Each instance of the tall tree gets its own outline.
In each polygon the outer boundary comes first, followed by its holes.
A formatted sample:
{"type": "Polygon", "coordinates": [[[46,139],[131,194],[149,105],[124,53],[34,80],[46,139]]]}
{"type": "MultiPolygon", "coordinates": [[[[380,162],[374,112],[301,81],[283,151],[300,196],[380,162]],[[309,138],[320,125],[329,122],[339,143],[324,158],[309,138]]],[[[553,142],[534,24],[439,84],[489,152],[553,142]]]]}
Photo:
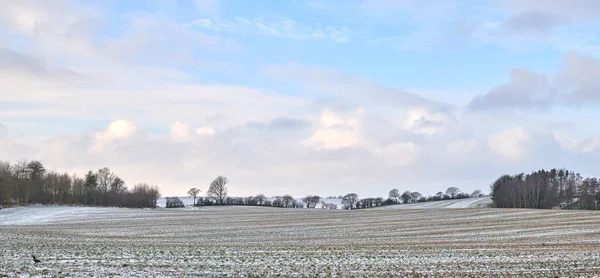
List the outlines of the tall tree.
{"type": "Polygon", "coordinates": [[[15,188],[14,192],[16,196],[15,201],[18,203],[29,203],[31,190],[30,171],[27,166],[29,162],[24,159],[18,161],[12,165],[12,169],[13,175],[15,182],[14,184],[15,188]]]}
{"type": "Polygon", "coordinates": [[[13,191],[14,187],[13,182],[14,180],[12,174],[10,162],[0,161],[0,204],[4,203],[6,204],[11,202],[14,195],[13,191]]]}
{"type": "Polygon", "coordinates": [[[85,176],[84,180],[85,190],[85,201],[83,201],[87,204],[94,204],[97,200],[96,196],[98,183],[97,177],[92,171],[88,171],[88,172],[85,176]]]}
{"type": "Polygon", "coordinates": [[[411,202],[409,201],[412,200],[412,196],[410,191],[405,191],[401,196],[401,198],[404,204],[405,203],[411,202]]]}
{"type": "Polygon", "coordinates": [[[263,194],[258,194],[260,195],[256,195],[254,198],[256,201],[258,205],[263,205],[266,199],[266,196],[263,194]]]}
{"type": "Polygon", "coordinates": [[[416,203],[422,196],[422,194],[418,192],[411,192],[410,195],[413,203],[416,203]]]}
{"type": "Polygon", "coordinates": [[[223,204],[225,199],[227,196],[227,186],[228,182],[229,182],[227,178],[223,176],[218,176],[216,179],[211,182],[209,188],[207,192],[207,195],[215,200],[219,204],[223,204]]]}
{"type": "Polygon", "coordinates": [[[398,203],[398,201],[401,196],[401,195],[398,189],[392,189],[389,193],[389,199],[395,200],[393,201],[396,203],[398,203]]]}
{"type": "Polygon", "coordinates": [[[193,197],[193,203],[195,207],[196,205],[196,199],[198,195],[201,191],[200,189],[196,188],[192,188],[186,193],[191,197],[193,197]]]}
{"type": "Polygon", "coordinates": [[[46,196],[47,188],[45,188],[44,180],[44,176],[46,172],[46,170],[42,163],[42,162],[34,160],[29,162],[26,166],[29,174],[31,198],[31,201],[38,203],[39,202],[43,203],[47,201],[44,197],[46,196]]]}
{"type": "Polygon", "coordinates": [[[98,194],[100,198],[99,203],[102,205],[106,205],[109,191],[111,185],[117,177],[117,175],[111,172],[109,168],[105,167],[100,169],[99,169],[96,174],[99,194],[98,194]]]}
{"type": "Polygon", "coordinates": [[[284,207],[288,207],[288,208],[296,206],[295,205],[295,200],[291,195],[287,194],[282,197],[283,205],[284,207]]]}
{"type": "Polygon", "coordinates": [[[345,208],[350,209],[355,209],[358,201],[358,195],[355,193],[349,193],[342,198],[341,203],[345,208]]]}
{"type": "Polygon", "coordinates": [[[308,195],[301,200],[306,204],[307,208],[315,208],[318,203],[320,202],[321,198],[320,196],[314,195],[308,195]]]}
{"type": "Polygon", "coordinates": [[[448,189],[447,187],[446,194],[447,194],[451,196],[453,199],[459,192],[460,194],[460,189],[456,187],[449,187],[448,189]]]}

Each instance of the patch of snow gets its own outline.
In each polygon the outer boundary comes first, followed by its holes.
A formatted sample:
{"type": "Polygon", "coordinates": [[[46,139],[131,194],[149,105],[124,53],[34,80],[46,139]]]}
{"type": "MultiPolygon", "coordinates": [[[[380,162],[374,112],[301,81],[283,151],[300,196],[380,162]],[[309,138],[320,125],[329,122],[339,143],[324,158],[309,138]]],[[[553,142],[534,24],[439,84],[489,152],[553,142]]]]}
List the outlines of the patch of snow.
{"type": "Polygon", "coordinates": [[[492,203],[491,197],[480,197],[478,198],[470,198],[450,200],[434,201],[418,203],[410,204],[403,204],[387,206],[379,207],[373,209],[427,209],[454,208],[484,208],[489,207],[492,203]]]}

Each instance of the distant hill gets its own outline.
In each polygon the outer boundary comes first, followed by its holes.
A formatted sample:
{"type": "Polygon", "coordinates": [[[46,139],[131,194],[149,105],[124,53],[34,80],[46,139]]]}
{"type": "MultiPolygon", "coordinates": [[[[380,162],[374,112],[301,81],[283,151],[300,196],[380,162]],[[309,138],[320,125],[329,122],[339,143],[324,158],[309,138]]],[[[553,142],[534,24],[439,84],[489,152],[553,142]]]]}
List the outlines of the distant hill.
{"type": "Polygon", "coordinates": [[[471,198],[450,200],[436,201],[425,202],[412,204],[403,204],[387,206],[379,207],[373,209],[421,209],[444,208],[484,208],[489,207],[492,203],[491,197],[480,197],[478,198],[471,198]]]}
{"type": "MultiPolygon", "coordinates": [[[[480,197],[478,198],[472,198],[426,202],[411,204],[403,204],[379,207],[373,209],[415,209],[438,208],[482,208],[489,207],[492,203],[491,197],[480,197]]],[[[328,203],[333,203],[337,205],[340,210],[342,208],[341,199],[335,198],[337,199],[321,199],[328,203]]],[[[183,201],[186,206],[193,206],[193,198],[185,197],[178,197],[183,201]]],[[[156,204],[160,207],[165,207],[165,198],[159,198],[156,204]]],[[[266,199],[271,201],[275,198],[268,198],[266,199]]],[[[297,198],[296,201],[301,201],[301,198],[297,198]]],[[[320,203],[317,208],[321,207],[320,203]]]]}

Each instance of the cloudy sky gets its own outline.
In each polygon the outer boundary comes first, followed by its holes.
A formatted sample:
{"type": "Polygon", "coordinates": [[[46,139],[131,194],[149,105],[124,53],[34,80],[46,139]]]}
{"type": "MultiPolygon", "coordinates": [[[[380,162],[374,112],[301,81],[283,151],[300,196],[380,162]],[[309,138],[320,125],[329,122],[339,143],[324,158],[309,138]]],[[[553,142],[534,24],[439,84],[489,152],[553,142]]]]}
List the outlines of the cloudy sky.
{"type": "Polygon", "coordinates": [[[469,192],[477,188],[487,191],[492,180],[504,173],[529,172],[538,168],[566,167],[587,175],[599,176],[600,144],[600,0],[347,0],[270,1],[214,0],[151,0],[145,1],[93,0],[0,0],[0,160],[40,159],[48,169],[82,175],[88,170],[107,166],[131,184],[142,181],[161,186],[163,195],[183,195],[193,185],[205,191],[209,182],[219,174],[230,178],[230,194],[246,196],[250,194],[337,195],[354,192],[362,196],[386,196],[391,187],[431,194],[453,185],[469,192]]]}

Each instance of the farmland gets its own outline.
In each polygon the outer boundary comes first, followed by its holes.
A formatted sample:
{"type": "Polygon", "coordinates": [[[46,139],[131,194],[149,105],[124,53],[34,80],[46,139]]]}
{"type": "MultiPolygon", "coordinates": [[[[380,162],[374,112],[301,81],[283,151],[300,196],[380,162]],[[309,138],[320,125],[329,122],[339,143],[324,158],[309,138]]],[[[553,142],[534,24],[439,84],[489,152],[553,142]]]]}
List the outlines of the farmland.
{"type": "Polygon", "coordinates": [[[525,210],[519,209],[369,209],[354,211],[310,209],[284,209],[257,207],[207,207],[199,209],[150,210],[105,208],[45,207],[26,207],[0,210],[0,276],[23,275],[57,277],[123,276],[154,277],[206,276],[257,277],[282,276],[290,277],[439,276],[494,276],[529,275],[538,276],[585,275],[600,273],[600,214],[592,211],[525,210]],[[42,262],[34,265],[30,254],[36,254],[42,262]]]}

